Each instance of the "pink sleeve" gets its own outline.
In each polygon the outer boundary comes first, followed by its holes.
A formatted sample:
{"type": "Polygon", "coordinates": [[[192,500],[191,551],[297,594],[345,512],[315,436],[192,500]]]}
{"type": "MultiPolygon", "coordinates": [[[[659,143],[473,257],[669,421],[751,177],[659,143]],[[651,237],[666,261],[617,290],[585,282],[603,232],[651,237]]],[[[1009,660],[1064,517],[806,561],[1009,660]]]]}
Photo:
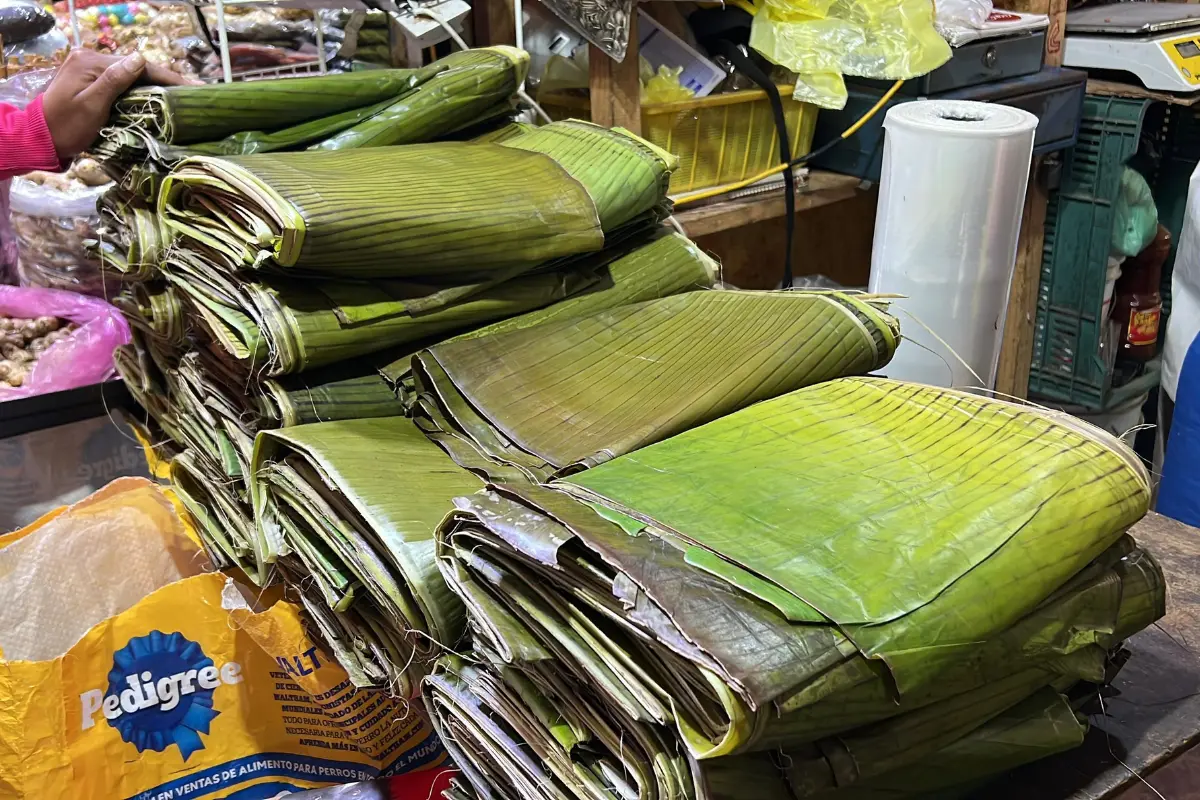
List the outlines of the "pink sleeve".
{"type": "Polygon", "coordinates": [[[0,104],[0,181],[35,170],[59,171],[64,167],[58,156],[43,114],[42,101],[40,95],[23,110],[10,105],[0,104]]]}

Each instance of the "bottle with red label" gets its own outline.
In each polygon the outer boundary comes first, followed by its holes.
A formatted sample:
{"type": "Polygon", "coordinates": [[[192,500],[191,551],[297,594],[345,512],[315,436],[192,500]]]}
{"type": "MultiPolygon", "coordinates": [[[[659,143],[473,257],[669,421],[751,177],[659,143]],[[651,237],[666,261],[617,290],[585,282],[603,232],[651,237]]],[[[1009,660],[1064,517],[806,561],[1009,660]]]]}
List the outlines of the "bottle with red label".
{"type": "Polygon", "coordinates": [[[1122,328],[1117,356],[1139,361],[1148,361],[1156,355],[1162,307],[1160,288],[1162,268],[1171,251],[1171,233],[1160,224],[1150,244],[1137,255],[1126,260],[1122,266],[1122,273],[1115,286],[1111,318],[1122,328]]]}

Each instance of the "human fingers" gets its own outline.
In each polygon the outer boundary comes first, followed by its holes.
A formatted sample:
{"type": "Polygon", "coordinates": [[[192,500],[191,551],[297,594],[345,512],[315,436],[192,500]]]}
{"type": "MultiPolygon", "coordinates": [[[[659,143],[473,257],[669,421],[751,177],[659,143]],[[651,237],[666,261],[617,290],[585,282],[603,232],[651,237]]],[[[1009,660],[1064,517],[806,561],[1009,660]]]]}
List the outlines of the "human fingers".
{"type": "Polygon", "coordinates": [[[146,68],[146,59],[138,53],[125,57],[107,66],[92,83],[81,91],[79,96],[82,101],[103,106],[105,114],[118,97],[130,88],[141,76],[146,68]]]}

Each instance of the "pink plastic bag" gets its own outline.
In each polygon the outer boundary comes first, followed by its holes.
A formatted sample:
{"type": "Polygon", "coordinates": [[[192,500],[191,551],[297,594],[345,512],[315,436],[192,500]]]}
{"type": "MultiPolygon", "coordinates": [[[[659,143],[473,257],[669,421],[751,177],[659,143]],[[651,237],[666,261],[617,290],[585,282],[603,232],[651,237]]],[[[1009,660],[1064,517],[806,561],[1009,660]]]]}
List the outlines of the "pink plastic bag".
{"type": "Polygon", "coordinates": [[[16,318],[30,319],[42,316],[55,316],[81,325],[70,336],[52,345],[39,357],[20,388],[0,387],[0,401],[69,389],[101,382],[114,376],[113,351],[119,346],[130,342],[130,330],[127,322],[117,309],[100,299],[65,291],[33,287],[0,286],[0,315],[16,318]]]}

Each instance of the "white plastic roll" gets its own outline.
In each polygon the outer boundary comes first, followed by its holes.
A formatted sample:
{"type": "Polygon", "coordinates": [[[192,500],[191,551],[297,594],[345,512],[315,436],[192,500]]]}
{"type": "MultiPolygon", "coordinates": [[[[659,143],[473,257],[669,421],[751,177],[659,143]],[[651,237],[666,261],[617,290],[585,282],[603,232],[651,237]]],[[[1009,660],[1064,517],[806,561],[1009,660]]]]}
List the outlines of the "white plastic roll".
{"type": "Polygon", "coordinates": [[[1037,122],[1036,115],[1012,107],[967,101],[927,100],[895,105],[886,115],[884,151],[870,278],[871,292],[903,294],[905,299],[895,301],[903,339],[892,362],[883,370],[889,377],[945,387],[994,387],[1037,122]]]}

